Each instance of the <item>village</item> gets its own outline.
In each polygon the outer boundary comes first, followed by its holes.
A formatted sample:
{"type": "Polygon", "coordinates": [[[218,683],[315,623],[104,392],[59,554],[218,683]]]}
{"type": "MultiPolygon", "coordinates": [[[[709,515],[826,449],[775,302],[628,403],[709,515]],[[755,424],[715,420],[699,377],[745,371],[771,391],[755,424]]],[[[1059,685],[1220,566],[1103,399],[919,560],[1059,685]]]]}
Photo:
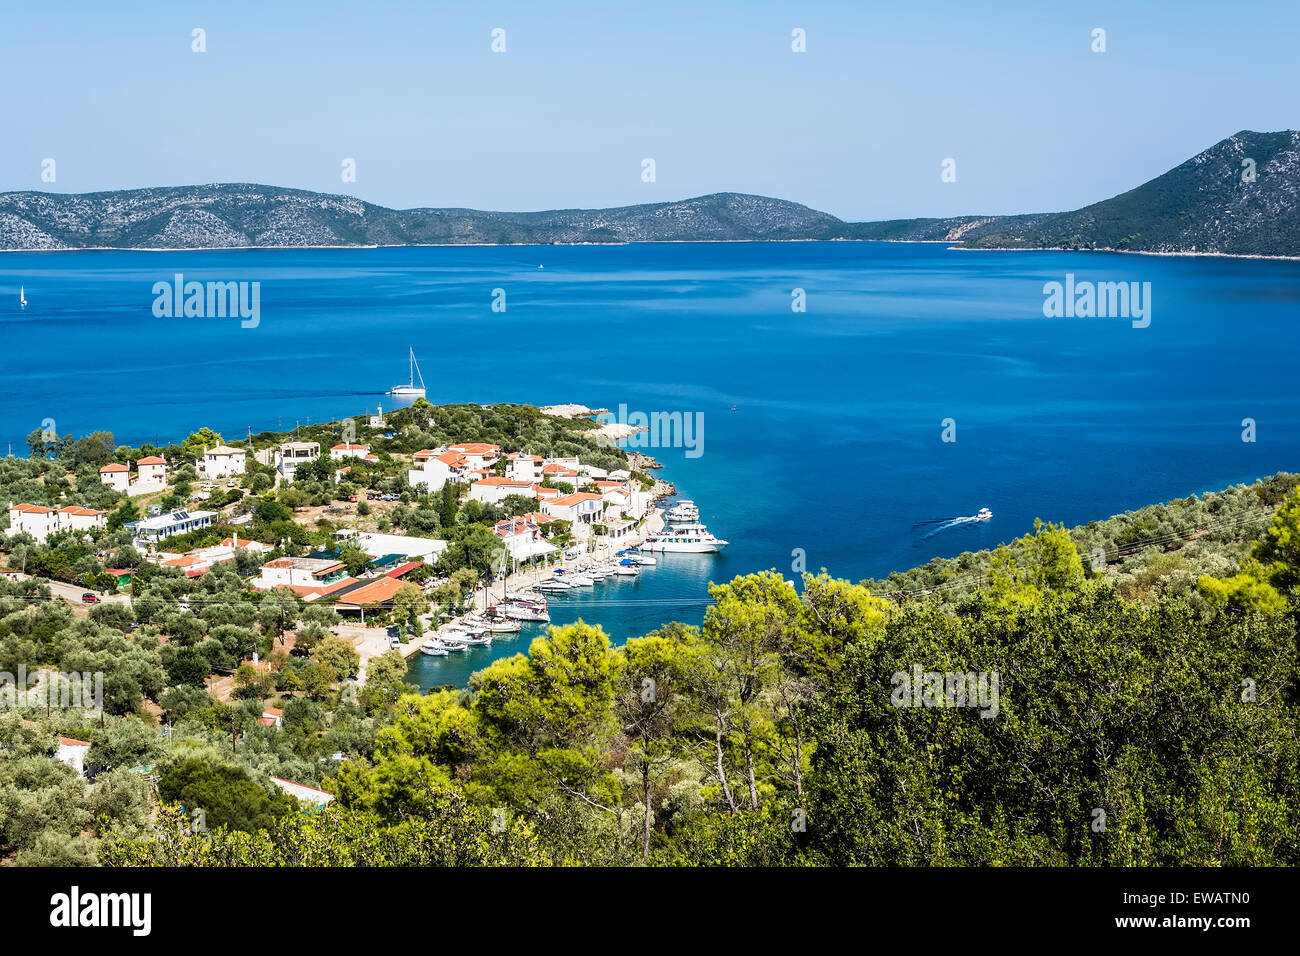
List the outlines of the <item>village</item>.
{"type": "MultiPolygon", "coordinates": [[[[520,622],[548,620],[546,593],[638,573],[655,559],[637,553],[640,545],[665,528],[664,513],[655,503],[676,489],[636,468],[656,468],[652,459],[626,458],[606,441],[548,454],[486,441],[448,442],[402,454],[403,413],[387,418],[381,413],[270,439],[205,443],[191,457],[150,453],[98,466],[99,484],[116,493],[118,509],[72,504],[55,506],[14,500],[8,506],[10,540],[26,535],[38,547],[71,537],[103,542],[111,530],[127,534],[138,561],[112,562],[117,551],[96,551],[105,566],[95,588],[51,579],[52,590],[73,604],[133,603],[144,566],[197,580],[217,567],[239,568],[248,598],[288,590],[301,605],[328,607],[340,620],[330,631],[354,647],[360,663],[352,679],[363,686],[370,660],[388,652],[443,655],[520,631],[520,622]],[[430,530],[428,517],[436,510],[442,527],[430,530]]],[[[214,672],[207,686],[218,700],[229,695],[233,682],[214,672]]],[[[266,668],[255,649],[241,665],[266,668]]],[[[293,633],[284,648],[293,654],[293,633]]]]}

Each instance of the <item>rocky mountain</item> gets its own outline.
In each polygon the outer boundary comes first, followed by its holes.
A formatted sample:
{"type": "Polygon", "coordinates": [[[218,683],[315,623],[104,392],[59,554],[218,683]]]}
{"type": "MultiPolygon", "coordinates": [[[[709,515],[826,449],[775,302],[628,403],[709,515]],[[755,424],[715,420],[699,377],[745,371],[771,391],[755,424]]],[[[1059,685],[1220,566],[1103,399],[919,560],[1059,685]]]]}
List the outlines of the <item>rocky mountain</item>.
{"type": "Polygon", "coordinates": [[[976,248],[1057,248],[1170,252],[1201,252],[1239,255],[1300,256],[1300,131],[1262,133],[1243,131],[1220,142],[1168,172],[1116,197],[1070,212],[1023,215],[904,220],[851,224],[853,238],[908,240],[945,240],[976,248]]]}
{"type": "Polygon", "coordinates": [[[74,195],[27,192],[0,194],[0,249],[137,248],[189,248],[447,244],[509,244],[828,239],[931,240],[978,248],[1062,248],[1173,252],[1212,252],[1241,255],[1300,255],[1300,132],[1239,132],[1166,173],[1123,194],[1071,212],[851,223],[793,202],[737,193],[720,193],[680,201],[601,209],[574,209],[516,213],[434,208],[395,210],[348,197],[251,184],[168,187],[74,195]]]}
{"type": "Polygon", "coordinates": [[[593,210],[578,209],[523,213],[489,212],[466,209],[430,209],[394,210],[348,197],[251,184],[217,184],[68,195],[29,192],[0,194],[0,249],[277,247],[467,243],[552,243],[837,238],[845,225],[834,217],[788,201],[724,192],[682,201],[593,210]]]}

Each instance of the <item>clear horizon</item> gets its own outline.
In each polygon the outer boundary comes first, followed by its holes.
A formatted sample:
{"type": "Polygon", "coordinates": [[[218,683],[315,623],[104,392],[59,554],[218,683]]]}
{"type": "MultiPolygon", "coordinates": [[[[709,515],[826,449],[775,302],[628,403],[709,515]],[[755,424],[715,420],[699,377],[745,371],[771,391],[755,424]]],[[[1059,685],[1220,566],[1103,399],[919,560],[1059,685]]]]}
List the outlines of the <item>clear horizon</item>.
{"type": "Polygon", "coordinates": [[[0,43],[0,79],[31,94],[12,103],[7,149],[0,153],[0,191],[83,192],[241,181],[338,194],[393,208],[454,207],[507,211],[610,207],[679,200],[717,192],[753,193],[797,202],[848,221],[1071,210],[1132,189],[1241,129],[1268,131],[1299,127],[1291,95],[1300,75],[1290,42],[1300,24],[1300,7],[1271,2],[1253,5],[1248,16],[1227,16],[1207,1],[1145,11],[1106,1],[1081,10],[1043,10],[1019,1],[981,12],[952,2],[873,12],[838,4],[722,3],[703,11],[674,1],[631,11],[565,1],[541,11],[516,2],[440,13],[413,2],[226,4],[144,2],[123,13],[76,0],[54,17],[37,8],[10,11],[0,43]],[[956,182],[941,181],[941,163],[956,159],[956,182]],[[505,29],[506,52],[492,53],[493,29],[505,29]],[[791,32],[805,30],[807,52],[793,53],[791,32]],[[1106,52],[1093,53],[1093,29],[1106,30],[1106,52]],[[642,182],[642,159],[655,159],[655,182],[642,182]],[[204,29],[206,52],[193,53],[192,29],[204,29]],[[344,159],[356,160],[355,182],[340,178],[344,159]],[[45,159],[55,160],[55,182],[41,181],[45,159]]]}

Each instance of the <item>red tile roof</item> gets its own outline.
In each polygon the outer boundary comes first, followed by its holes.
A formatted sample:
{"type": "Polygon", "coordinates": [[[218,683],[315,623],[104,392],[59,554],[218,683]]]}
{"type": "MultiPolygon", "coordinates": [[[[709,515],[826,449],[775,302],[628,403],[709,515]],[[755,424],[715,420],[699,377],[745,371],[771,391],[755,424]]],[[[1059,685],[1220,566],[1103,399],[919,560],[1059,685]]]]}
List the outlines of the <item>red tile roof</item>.
{"type": "Polygon", "coordinates": [[[165,465],[166,463],[163,458],[156,456],[149,456],[138,460],[137,465],[165,465]]]}
{"type": "Polygon", "coordinates": [[[602,500],[602,496],[595,494],[579,492],[550,500],[549,504],[567,507],[578,504],[584,501],[598,501],[602,500]]]}
{"type": "Polygon", "coordinates": [[[386,577],[378,579],[339,597],[339,604],[356,606],[378,604],[391,601],[397,590],[404,586],[404,582],[394,578],[386,577]]]}
{"type": "Polygon", "coordinates": [[[422,564],[422,561],[412,561],[401,564],[387,572],[385,576],[391,578],[399,578],[404,576],[422,564]]]}
{"type": "Polygon", "coordinates": [[[100,468],[100,473],[106,473],[125,472],[129,471],[129,467],[125,464],[117,463],[111,463],[100,468]]]}

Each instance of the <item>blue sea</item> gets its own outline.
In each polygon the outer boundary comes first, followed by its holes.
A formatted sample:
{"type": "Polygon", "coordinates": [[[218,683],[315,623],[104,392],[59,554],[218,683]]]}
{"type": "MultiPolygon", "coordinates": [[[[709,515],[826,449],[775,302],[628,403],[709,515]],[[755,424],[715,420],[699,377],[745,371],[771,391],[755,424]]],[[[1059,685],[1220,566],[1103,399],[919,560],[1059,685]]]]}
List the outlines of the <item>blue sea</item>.
{"type": "MultiPolygon", "coordinates": [[[[109,429],[123,442],[178,440],[204,424],[230,437],[387,407],[386,389],[407,379],[407,346],[415,347],[432,402],[576,403],[629,411],[703,413],[703,454],[689,458],[684,448],[647,448],[729,548],[718,557],[667,555],[653,571],[552,600],[554,624],[581,618],[599,623],[619,642],[673,619],[701,620],[709,582],[768,567],[792,576],[795,558],[849,579],[876,576],[1024,535],[1036,517],[1071,524],[1300,466],[1299,362],[1300,262],[1063,252],[964,252],[936,244],[812,242],[197,252],[72,252],[0,255],[0,369],[5,385],[0,437],[24,455],[26,435],[51,418],[60,434],[109,429]],[[257,328],[242,328],[238,319],[155,318],[153,285],[180,273],[188,280],[260,282],[261,312],[257,328]],[[1127,319],[1043,317],[1044,285],[1069,274],[1082,282],[1151,282],[1151,325],[1135,329],[1127,319]],[[994,511],[989,522],[944,524],[982,507],[994,511]],[[1255,420],[1256,442],[1242,441],[1243,419],[1255,420]],[[496,289],[505,290],[505,311],[491,310],[496,289]],[[795,289],[803,290],[806,312],[792,311],[795,289]]],[[[524,649],[536,626],[521,637],[443,660],[416,657],[412,674],[423,684],[459,683],[492,658],[524,649]]]]}

